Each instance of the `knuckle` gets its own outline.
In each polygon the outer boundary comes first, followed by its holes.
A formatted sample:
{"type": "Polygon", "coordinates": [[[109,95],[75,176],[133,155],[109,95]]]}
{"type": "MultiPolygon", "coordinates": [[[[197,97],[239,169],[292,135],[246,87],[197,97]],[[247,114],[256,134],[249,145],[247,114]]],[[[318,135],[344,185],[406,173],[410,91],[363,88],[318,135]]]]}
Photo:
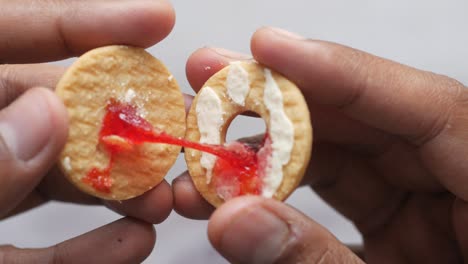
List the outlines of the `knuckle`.
{"type": "Polygon", "coordinates": [[[48,262],[50,264],[63,264],[67,263],[66,258],[66,251],[63,246],[62,246],[59,244],[50,248],[50,252],[48,262]]]}
{"type": "Polygon", "coordinates": [[[74,49],[73,43],[67,33],[65,20],[77,16],[78,12],[82,7],[82,3],[79,1],[52,0],[49,0],[49,8],[51,6],[55,7],[55,10],[61,10],[57,14],[54,21],[54,29],[56,32],[56,42],[61,44],[57,46],[63,48],[63,53],[69,56],[74,56],[80,53],[74,49]]]}
{"type": "Polygon", "coordinates": [[[427,80],[425,81],[428,83],[433,83],[432,89],[430,92],[432,97],[435,97],[442,101],[446,103],[455,103],[461,99],[464,100],[468,100],[468,96],[466,93],[466,87],[462,83],[457,80],[447,76],[433,73],[429,73],[425,75],[427,80]]]}
{"type": "MultiPolygon", "coordinates": [[[[335,44],[329,46],[324,53],[326,58],[326,63],[330,65],[335,65],[338,73],[341,72],[351,76],[356,76],[357,78],[346,79],[346,83],[340,84],[338,85],[346,85],[347,88],[339,100],[336,105],[339,109],[344,110],[356,104],[365,94],[367,89],[371,86],[374,79],[379,72],[374,72],[373,69],[378,68],[380,64],[385,64],[385,60],[379,57],[374,56],[362,51],[352,48],[335,44]]],[[[338,75],[337,80],[341,77],[338,75]]]]}
{"type": "Polygon", "coordinates": [[[39,12],[45,10],[53,15],[50,18],[51,28],[55,31],[54,37],[54,41],[57,43],[56,48],[62,48],[62,53],[68,56],[73,56],[77,54],[73,49],[70,42],[67,34],[67,30],[65,30],[64,20],[67,20],[72,17],[76,17],[81,9],[86,6],[79,1],[53,0],[47,0],[43,1],[35,1],[32,7],[38,11],[35,12],[39,12]],[[50,10],[53,10],[52,14],[50,10]]]}
{"type": "Polygon", "coordinates": [[[460,107],[465,109],[468,102],[468,91],[464,85],[460,82],[452,78],[446,76],[438,75],[439,83],[436,87],[436,93],[440,94],[441,100],[443,100],[442,105],[444,106],[441,112],[446,115],[447,122],[455,112],[459,110],[460,107]]]}
{"type": "Polygon", "coordinates": [[[327,247],[326,249],[319,254],[316,263],[318,264],[331,263],[330,260],[333,260],[333,255],[334,257],[333,250],[329,247],[327,247]]]}
{"type": "Polygon", "coordinates": [[[445,87],[450,91],[455,105],[461,104],[464,105],[468,104],[468,90],[466,86],[457,80],[447,77],[445,77],[444,82],[443,81],[445,87]]]}
{"type": "Polygon", "coordinates": [[[327,232],[315,232],[314,228],[307,219],[303,219],[290,224],[290,236],[281,252],[277,262],[275,263],[327,263],[331,256],[330,254],[333,252],[334,243],[332,243],[333,238],[327,232]]]}
{"type": "Polygon", "coordinates": [[[448,97],[449,101],[448,107],[446,107],[447,116],[447,120],[446,125],[443,132],[449,133],[453,136],[461,138],[466,139],[465,131],[466,125],[468,122],[468,90],[466,86],[454,79],[447,77],[442,77],[441,85],[446,88],[449,93],[448,97]]]}
{"type": "Polygon", "coordinates": [[[16,89],[14,89],[14,83],[17,77],[16,78],[15,72],[12,65],[0,65],[0,108],[2,108],[10,104],[18,95],[16,91],[16,89]]]}
{"type": "Polygon", "coordinates": [[[17,248],[12,245],[3,245],[1,246],[0,247],[0,264],[7,263],[19,263],[15,256],[16,254],[14,253],[18,251],[18,248],[17,248]]]}
{"type": "Polygon", "coordinates": [[[316,264],[335,263],[349,263],[350,257],[351,254],[341,249],[341,246],[330,242],[329,240],[322,239],[322,241],[314,241],[317,243],[295,243],[293,247],[292,246],[286,251],[282,255],[276,263],[312,263],[316,264]]]}
{"type": "Polygon", "coordinates": [[[56,246],[50,248],[44,249],[20,249],[14,246],[10,245],[2,245],[0,248],[0,264],[31,263],[61,264],[66,263],[62,250],[56,248],[56,246]]]}
{"type": "Polygon", "coordinates": [[[350,251],[344,246],[340,244],[335,244],[327,246],[323,251],[322,251],[318,254],[314,263],[318,264],[335,263],[347,263],[351,264],[356,263],[363,263],[361,259],[350,251]]]}
{"type": "MultiPolygon", "coordinates": [[[[327,84],[334,86],[345,86],[346,89],[340,89],[339,97],[333,98],[331,104],[339,109],[344,110],[353,106],[365,95],[366,91],[372,84],[376,78],[375,75],[380,73],[375,70],[376,66],[387,63],[384,59],[370,54],[357,49],[326,41],[314,40],[314,48],[312,53],[309,53],[309,59],[314,61],[323,66],[322,68],[327,70],[326,76],[333,76],[333,81],[327,84]],[[354,76],[357,78],[347,78],[347,76],[354,76]]],[[[306,87],[308,82],[302,79],[297,85],[306,87]]]]}
{"type": "Polygon", "coordinates": [[[76,52],[71,44],[71,43],[64,27],[63,17],[62,16],[58,16],[55,21],[55,29],[57,33],[56,36],[56,41],[61,45],[57,45],[63,49],[63,53],[69,55],[69,56],[73,56],[78,54],[78,52],[76,52]]]}
{"type": "Polygon", "coordinates": [[[433,112],[433,117],[431,121],[426,123],[425,127],[421,131],[425,131],[413,137],[408,137],[412,143],[418,146],[424,145],[436,138],[449,128],[455,114],[460,105],[461,104],[468,104],[468,96],[467,89],[459,81],[444,75],[434,74],[436,73],[422,72],[422,83],[428,86],[426,87],[426,100],[430,101],[428,105],[432,106],[433,110],[427,109],[433,112]]]}

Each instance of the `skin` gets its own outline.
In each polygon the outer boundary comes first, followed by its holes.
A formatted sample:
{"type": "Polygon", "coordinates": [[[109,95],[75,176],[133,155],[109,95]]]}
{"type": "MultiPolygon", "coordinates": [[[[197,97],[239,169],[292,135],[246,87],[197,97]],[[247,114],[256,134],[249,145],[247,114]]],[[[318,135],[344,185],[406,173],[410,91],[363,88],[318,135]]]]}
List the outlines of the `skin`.
{"type": "MultiPolygon", "coordinates": [[[[92,48],[112,44],[127,44],[146,48],[163,39],[170,31],[174,23],[174,13],[167,1],[40,1],[0,0],[0,64],[0,218],[6,218],[52,200],[86,204],[103,204],[127,217],[65,242],[43,249],[21,249],[8,245],[0,246],[0,262],[9,263],[140,263],[150,254],[156,239],[152,223],[159,223],[168,216],[173,204],[179,213],[190,218],[203,219],[210,217],[208,235],[214,247],[231,262],[242,263],[363,263],[358,257],[325,229],[293,208],[282,203],[257,197],[244,197],[231,200],[215,211],[197,193],[188,175],[184,174],[174,181],[173,192],[165,181],[143,196],[120,204],[101,201],[78,192],[57,171],[53,165],[67,137],[67,120],[65,108],[49,88],[54,87],[63,72],[62,68],[40,63],[79,55],[92,48]]],[[[468,114],[465,105],[467,93],[462,84],[447,77],[421,71],[336,44],[310,40],[270,28],[262,28],[252,37],[252,53],[256,60],[282,73],[300,86],[309,103],[315,128],[315,142],[312,159],[304,184],[312,186],[327,202],[355,223],[365,239],[363,256],[368,263],[468,263],[468,229],[465,224],[468,219],[466,172],[466,141],[464,130],[468,114]]],[[[187,62],[187,76],[196,91],[212,74],[231,61],[247,57],[224,50],[204,48],[197,51],[187,62]]]]}
{"type": "Polygon", "coordinates": [[[120,203],[102,201],[79,192],[57,170],[55,162],[67,138],[68,124],[66,109],[51,89],[56,85],[65,69],[42,63],[77,56],[91,49],[105,45],[124,44],[142,47],[152,46],[168,35],[174,25],[175,15],[169,1],[106,1],[59,1],[37,0],[31,1],[13,0],[0,0],[0,111],[0,219],[4,219],[53,200],[83,204],[104,205],[126,217],[83,235],[53,246],[41,249],[21,249],[7,245],[0,246],[0,263],[140,263],[150,254],[155,244],[156,234],[152,224],[162,222],[171,212],[173,199],[170,184],[164,182],[140,197],[120,203]]]}
{"type": "MultiPolygon", "coordinates": [[[[300,87],[309,105],[314,129],[314,144],[312,156],[303,184],[312,188],[329,204],[354,223],[362,235],[364,244],[356,253],[341,243],[324,228],[295,209],[283,203],[258,197],[240,197],[227,202],[215,211],[199,197],[186,172],[173,182],[175,208],[181,215],[198,219],[209,219],[208,235],[213,245],[225,258],[234,263],[364,263],[435,263],[468,263],[468,183],[467,142],[468,112],[467,107],[468,91],[463,84],[446,76],[419,70],[338,44],[309,39],[275,28],[263,28],[255,32],[251,41],[251,49],[254,59],[286,76],[300,87]]],[[[195,52],[188,61],[186,69],[188,78],[196,92],[212,74],[232,61],[249,58],[244,55],[221,49],[204,48],[195,52]]]]}

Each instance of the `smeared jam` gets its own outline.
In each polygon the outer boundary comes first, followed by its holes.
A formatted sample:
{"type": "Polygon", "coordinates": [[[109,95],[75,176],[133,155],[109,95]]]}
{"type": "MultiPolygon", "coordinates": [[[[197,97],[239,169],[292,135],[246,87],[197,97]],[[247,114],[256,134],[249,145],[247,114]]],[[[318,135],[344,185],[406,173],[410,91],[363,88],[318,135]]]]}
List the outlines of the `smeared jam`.
{"type": "MultiPolygon", "coordinates": [[[[156,129],[146,120],[138,114],[137,108],[131,104],[119,102],[115,100],[110,100],[107,106],[106,111],[99,134],[99,143],[105,148],[109,155],[109,161],[106,167],[102,169],[96,168],[92,168],[82,180],[89,184],[98,191],[106,193],[110,192],[112,185],[112,180],[110,175],[117,154],[131,150],[135,147],[144,143],[159,143],[182,146],[186,148],[190,148],[209,153],[218,156],[213,170],[214,182],[218,193],[222,198],[226,199],[245,194],[261,194],[261,180],[264,168],[266,156],[264,152],[266,148],[259,152],[255,149],[246,144],[235,142],[225,145],[227,146],[203,144],[186,140],[178,137],[174,137],[156,129]]],[[[265,138],[264,143],[268,142],[268,137],[265,138]]]]}

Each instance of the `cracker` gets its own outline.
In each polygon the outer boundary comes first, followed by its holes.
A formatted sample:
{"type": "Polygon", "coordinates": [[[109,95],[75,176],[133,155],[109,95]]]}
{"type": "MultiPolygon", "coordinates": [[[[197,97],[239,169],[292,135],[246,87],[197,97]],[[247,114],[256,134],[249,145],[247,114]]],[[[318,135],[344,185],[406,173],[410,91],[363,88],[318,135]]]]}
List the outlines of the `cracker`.
{"type": "Polygon", "coordinates": [[[115,157],[115,163],[110,175],[113,182],[110,193],[100,192],[81,180],[93,168],[105,168],[109,161],[109,154],[99,143],[98,136],[106,110],[106,106],[111,99],[126,102],[136,106],[140,115],[148,121],[156,128],[176,137],[183,137],[185,132],[185,113],[183,96],[178,85],[166,67],[158,60],[142,49],[125,46],[109,46],[92,50],[80,57],[66,72],[58,84],[56,90],[57,95],[62,99],[68,111],[70,127],[68,140],[60,156],[59,165],[66,177],[75,185],[84,192],[103,199],[116,200],[123,200],[132,198],[142,194],[160,183],[175,161],[182,147],[163,144],[153,144],[147,143],[137,146],[131,151],[120,153],[115,157]]]}
{"type": "MultiPolygon", "coordinates": [[[[276,72],[272,72],[273,78],[282,92],[284,109],[286,115],[292,123],[294,130],[294,142],[289,162],[283,166],[283,179],[273,198],[280,200],[285,200],[300,183],[304,174],[310,159],[312,144],[312,129],[309,112],[306,102],[302,94],[295,84],[276,72]]],[[[225,143],[227,130],[234,117],[247,111],[251,111],[257,113],[265,122],[268,131],[270,124],[270,114],[263,101],[263,96],[265,84],[265,80],[264,67],[254,62],[239,62],[241,67],[248,72],[250,86],[250,90],[247,95],[244,106],[234,103],[227,94],[226,81],[229,70],[232,65],[226,67],[211,77],[204,85],[202,89],[209,87],[216,92],[222,103],[223,111],[223,119],[225,122],[221,128],[220,139],[221,144],[225,143]]],[[[200,162],[202,153],[196,150],[190,149],[185,149],[185,157],[189,170],[191,176],[197,189],[206,200],[214,206],[218,206],[224,202],[217,194],[214,181],[207,182],[206,176],[207,172],[202,166],[200,162]]],[[[190,110],[187,117],[187,128],[186,139],[193,141],[199,141],[201,137],[200,131],[198,125],[196,107],[199,98],[198,94],[194,99],[190,110]]]]}

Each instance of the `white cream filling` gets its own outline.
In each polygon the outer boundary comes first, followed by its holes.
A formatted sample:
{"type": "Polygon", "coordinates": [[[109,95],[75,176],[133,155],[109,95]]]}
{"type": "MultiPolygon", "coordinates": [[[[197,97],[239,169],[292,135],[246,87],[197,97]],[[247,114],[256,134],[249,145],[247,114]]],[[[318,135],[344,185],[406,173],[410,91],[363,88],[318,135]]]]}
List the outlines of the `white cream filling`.
{"type": "Polygon", "coordinates": [[[283,166],[287,164],[289,161],[294,142],[294,128],[292,122],[284,112],[283,97],[281,92],[269,69],[264,69],[265,80],[264,97],[263,96],[264,103],[270,114],[269,127],[269,131],[268,131],[272,144],[272,152],[266,163],[265,174],[263,181],[262,195],[266,197],[272,197],[279,187],[283,179],[283,166]]]}
{"type": "MultiPolygon", "coordinates": [[[[197,118],[197,122],[200,133],[200,142],[206,144],[220,144],[221,136],[220,134],[221,128],[224,122],[223,115],[224,113],[221,100],[213,89],[209,87],[204,87],[201,91],[198,96],[196,108],[197,118]]],[[[200,161],[202,167],[206,170],[207,184],[210,183],[212,175],[212,171],[216,161],[216,156],[203,152],[200,161]]]]}
{"type": "Polygon", "coordinates": [[[238,63],[234,63],[229,67],[229,71],[227,75],[226,82],[226,86],[228,95],[231,100],[237,104],[241,106],[245,106],[245,100],[250,89],[250,84],[248,72],[238,63]]]}

